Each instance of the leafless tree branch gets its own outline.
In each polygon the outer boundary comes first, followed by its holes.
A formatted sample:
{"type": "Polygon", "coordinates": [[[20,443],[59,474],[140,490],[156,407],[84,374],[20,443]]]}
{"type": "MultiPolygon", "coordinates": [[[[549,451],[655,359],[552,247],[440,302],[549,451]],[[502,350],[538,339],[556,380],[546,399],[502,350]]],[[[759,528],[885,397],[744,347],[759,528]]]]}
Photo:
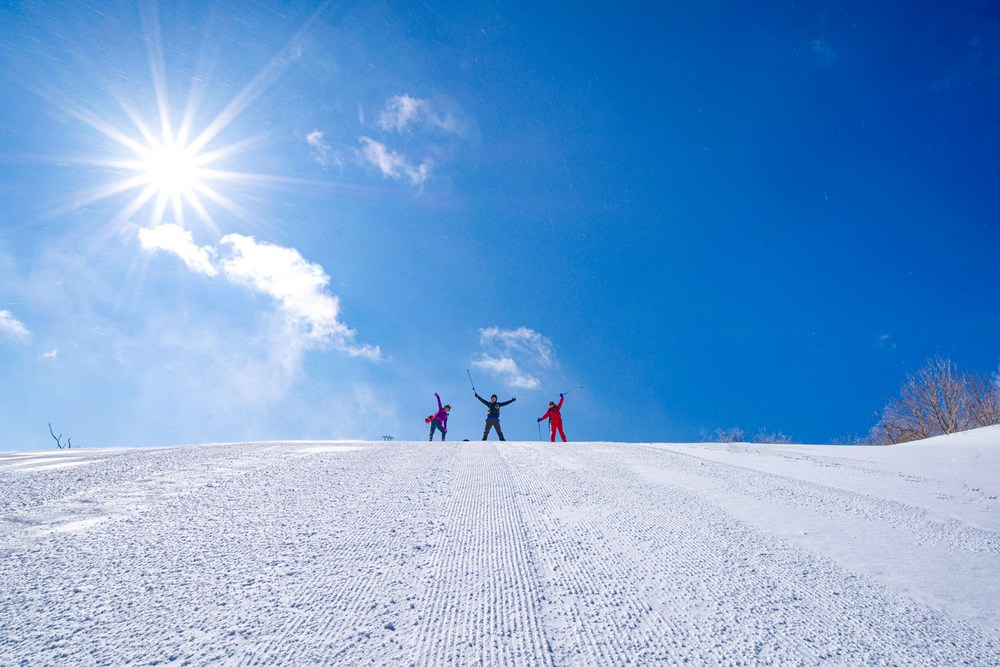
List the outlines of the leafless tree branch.
{"type": "Polygon", "coordinates": [[[52,428],[51,423],[48,424],[50,433],[57,443],[58,448],[61,449],[63,448],[61,441],[62,433],[57,437],[54,433],[52,428]]]}

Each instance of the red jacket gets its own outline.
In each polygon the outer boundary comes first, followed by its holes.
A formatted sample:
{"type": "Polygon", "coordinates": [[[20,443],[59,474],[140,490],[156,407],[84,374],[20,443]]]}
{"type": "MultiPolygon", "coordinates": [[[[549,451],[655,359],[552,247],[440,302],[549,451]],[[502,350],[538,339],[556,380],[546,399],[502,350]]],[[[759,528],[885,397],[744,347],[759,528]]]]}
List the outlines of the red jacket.
{"type": "Polygon", "coordinates": [[[563,425],[560,410],[564,401],[564,397],[560,397],[559,403],[555,406],[549,409],[540,419],[550,419],[550,425],[554,427],[563,425]]]}

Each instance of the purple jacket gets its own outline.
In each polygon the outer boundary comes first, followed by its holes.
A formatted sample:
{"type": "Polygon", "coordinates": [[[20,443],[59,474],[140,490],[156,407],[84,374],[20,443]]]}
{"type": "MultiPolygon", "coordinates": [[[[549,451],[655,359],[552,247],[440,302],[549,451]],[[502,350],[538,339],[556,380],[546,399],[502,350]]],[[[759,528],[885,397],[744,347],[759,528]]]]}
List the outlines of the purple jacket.
{"type": "Polygon", "coordinates": [[[439,396],[435,394],[438,403],[439,409],[437,413],[433,415],[432,419],[438,420],[441,424],[443,428],[446,432],[447,428],[448,412],[443,409],[441,401],[439,396]]]}

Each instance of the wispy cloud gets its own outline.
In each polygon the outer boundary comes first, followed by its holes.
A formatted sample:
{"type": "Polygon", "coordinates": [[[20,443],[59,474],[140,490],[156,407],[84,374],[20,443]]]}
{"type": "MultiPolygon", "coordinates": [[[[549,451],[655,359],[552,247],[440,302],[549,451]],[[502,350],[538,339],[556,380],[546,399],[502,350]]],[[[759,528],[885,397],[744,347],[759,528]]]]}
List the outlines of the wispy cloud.
{"type": "Polygon", "coordinates": [[[545,368],[551,368],[554,364],[554,349],[551,340],[539,333],[527,327],[521,327],[511,330],[506,330],[495,327],[480,329],[480,342],[484,347],[492,348],[525,355],[545,368]]]}
{"type": "Polygon", "coordinates": [[[222,251],[210,246],[197,246],[190,232],[172,223],[139,231],[140,244],[146,251],[163,251],[177,256],[193,271],[208,276],[222,275],[232,283],[247,286],[274,299],[294,334],[293,339],[297,351],[320,347],[330,347],[352,355],[381,361],[382,356],[379,346],[355,344],[355,331],[341,322],[339,298],[326,290],[331,279],[320,265],[309,262],[295,249],[257,241],[251,236],[228,234],[221,239],[222,251]],[[226,256],[215,262],[225,252],[226,256]]]}
{"type": "Polygon", "coordinates": [[[429,178],[433,162],[429,159],[424,161],[418,166],[411,163],[403,156],[388,149],[385,145],[366,136],[358,138],[362,146],[360,153],[362,160],[379,168],[385,177],[397,180],[408,179],[413,185],[422,186],[429,178]]]}
{"type": "Polygon", "coordinates": [[[881,334],[877,343],[877,347],[883,349],[896,349],[896,343],[892,338],[891,334],[881,334]]]}
{"type": "Polygon", "coordinates": [[[494,375],[513,388],[536,389],[541,386],[541,380],[535,375],[556,365],[553,343],[547,337],[527,327],[520,327],[516,329],[501,329],[497,327],[480,329],[480,344],[483,350],[479,358],[473,361],[473,365],[494,375]]]}
{"type": "Polygon", "coordinates": [[[318,129],[311,132],[306,136],[306,140],[315,161],[321,165],[325,166],[341,164],[341,160],[334,154],[333,150],[324,137],[324,133],[318,129]]]}
{"type": "Polygon", "coordinates": [[[514,359],[509,357],[493,357],[484,353],[481,358],[472,362],[472,366],[486,371],[499,378],[509,387],[524,389],[538,389],[541,385],[541,380],[523,371],[514,359]]]}
{"type": "Polygon", "coordinates": [[[10,311],[4,310],[0,310],[0,336],[10,338],[17,341],[24,341],[31,337],[31,333],[26,326],[15,317],[10,311]]]}
{"type": "Polygon", "coordinates": [[[138,236],[141,247],[148,251],[161,250],[176,255],[193,271],[210,276],[218,275],[219,271],[213,264],[212,260],[217,254],[215,249],[209,246],[199,246],[194,243],[192,233],[174,224],[165,224],[150,228],[143,228],[139,230],[138,236]]]}
{"type": "Polygon", "coordinates": [[[355,332],[339,320],[339,298],[325,290],[330,280],[321,266],[306,261],[297,250],[256,241],[253,237],[230,233],[221,239],[221,243],[230,247],[232,256],[222,262],[222,270],[232,282],[247,285],[275,299],[291,321],[301,328],[310,343],[317,346],[330,346],[354,356],[361,356],[376,360],[383,358],[378,346],[354,344],[355,332]]]}
{"type": "Polygon", "coordinates": [[[379,117],[379,125],[383,130],[401,132],[413,126],[418,126],[440,130],[449,133],[459,133],[459,127],[458,123],[452,114],[438,111],[429,100],[416,98],[404,94],[395,96],[389,99],[379,117]]]}

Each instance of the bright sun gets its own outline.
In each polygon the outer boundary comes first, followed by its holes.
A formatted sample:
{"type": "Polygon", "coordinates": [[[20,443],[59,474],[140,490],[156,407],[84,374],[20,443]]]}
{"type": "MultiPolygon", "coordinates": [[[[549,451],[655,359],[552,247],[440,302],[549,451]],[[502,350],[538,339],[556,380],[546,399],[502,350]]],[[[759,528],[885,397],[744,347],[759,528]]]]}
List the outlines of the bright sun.
{"type": "MultiPolygon", "coordinates": [[[[145,117],[123,98],[117,99],[129,122],[115,122],[108,118],[113,115],[70,104],[68,111],[127,151],[122,156],[84,161],[114,170],[117,177],[103,186],[82,194],[73,203],[75,207],[128,193],[135,193],[109,223],[111,227],[137,223],[151,228],[163,224],[168,216],[176,224],[187,227],[186,217],[190,212],[212,230],[219,231],[208,208],[220,209],[247,220],[259,221],[259,217],[220,192],[219,185],[257,185],[290,181],[269,175],[227,170],[219,167],[258,142],[249,137],[221,146],[216,142],[222,132],[279,77],[283,69],[296,60],[289,55],[297,49],[298,35],[204,126],[194,128],[199,106],[205,97],[205,83],[195,78],[180,117],[168,99],[164,57],[155,9],[145,22],[156,107],[145,117]]],[[[310,22],[321,14],[319,9],[310,22]]]]}
{"type": "Polygon", "coordinates": [[[232,103],[211,123],[191,139],[191,104],[180,126],[175,129],[169,118],[169,110],[164,94],[159,103],[160,128],[158,132],[133,111],[126,110],[135,129],[130,133],[126,127],[113,125],[98,115],[82,110],[73,111],[79,118],[116,142],[131,153],[130,157],[95,160],[90,162],[116,170],[121,177],[84,195],[75,202],[77,206],[130,192],[135,193],[114,218],[110,225],[122,225],[135,221],[151,228],[164,223],[166,218],[183,227],[187,226],[187,214],[191,213],[211,230],[219,231],[206,203],[210,203],[246,219],[254,219],[252,214],[220,192],[216,185],[226,182],[266,182],[274,178],[262,175],[222,170],[215,165],[243,151],[250,142],[243,141],[212,149],[205,148],[235,116],[243,106],[232,103]],[[141,214],[146,219],[139,221],[134,219],[141,214]]]}
{"type": "Polygon", "coordinates": [[[181,196],[190,198],[201,184],[200,180],[202,176],[198,156],[183,146],[169,143],[155,146],[144,157],[142,169],[149,183],[161,196],[176,197],[181,196]]]}

